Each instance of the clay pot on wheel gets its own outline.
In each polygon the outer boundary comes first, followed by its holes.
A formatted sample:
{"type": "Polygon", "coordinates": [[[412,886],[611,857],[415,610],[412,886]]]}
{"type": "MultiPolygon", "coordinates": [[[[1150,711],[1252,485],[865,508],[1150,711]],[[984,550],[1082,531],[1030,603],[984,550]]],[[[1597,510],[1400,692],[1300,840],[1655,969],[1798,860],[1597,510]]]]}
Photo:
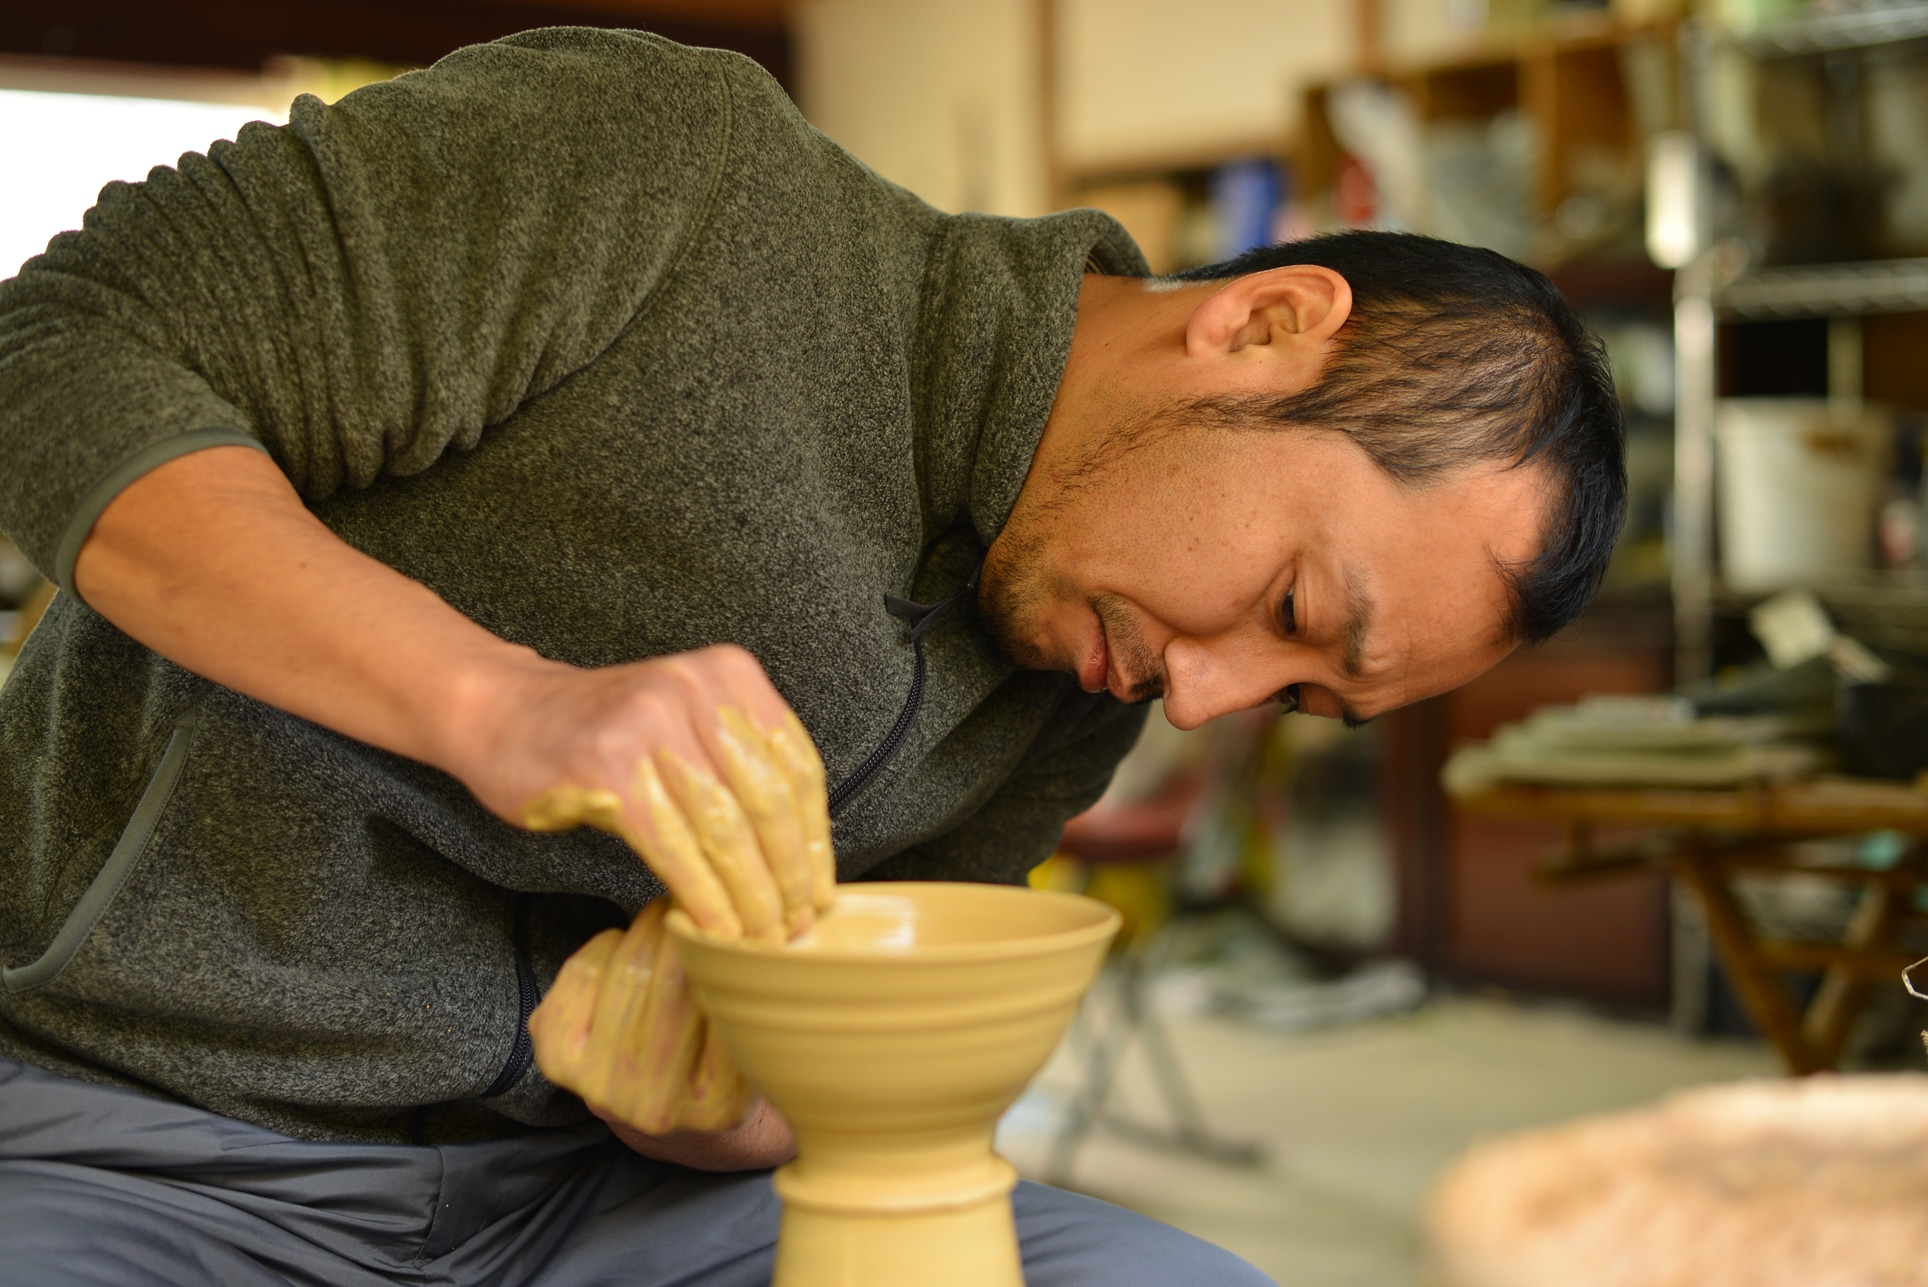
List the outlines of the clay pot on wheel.
{"type": "Polygon", "coordinates": [[[668,920],[695,992],[740,1070],[789,1119],[800,1156],[777,1172],[774,1184],[785,1205],[774,1287],[1023,1287],[1009,1198],[1016,1171],[991,1149],[996,1121],[1048,1058],[1097,972],[1119,923],[1115,911],[1082,896],[994,886],[907,881],[842,887],[835,904],[806,935],[781,948],[714,939],[677,913],[668,920]]]}

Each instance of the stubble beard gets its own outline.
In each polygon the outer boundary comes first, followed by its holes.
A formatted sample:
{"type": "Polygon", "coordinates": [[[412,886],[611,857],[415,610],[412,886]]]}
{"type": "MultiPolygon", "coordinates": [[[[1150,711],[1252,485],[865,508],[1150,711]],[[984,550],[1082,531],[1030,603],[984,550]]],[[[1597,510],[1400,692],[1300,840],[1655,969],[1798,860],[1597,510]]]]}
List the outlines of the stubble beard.
{"type": "MultiPolygon", "coordinates": [[[[1053,657],[1038,641],[1045,636],[1040,621],[1048,606],[1080,597],[1075,587],[1046,569],[1042,541],[1029,531],[1006,531],[987,559],[981,578],[978,605],[980,618],[1002,652],[1021,668],[1078,672],[1076,659],[1053,657]]],[[[1086,600],[1102,624],[1116,670],[1130,687],[1122,700],[1136,705],[1161,697],[1164,690],[1161,659],[1144,640],[1126,599],[1117,594],[1101,593],[1086,600]]]]}
{"type": "Polygon", "coordinates": [[[1042,544],[1033,533],[1016,529],[1016,515],[1011,526],[996,540],[983,565],[977,602],[979,617],[1002,652],[1020,668],[1040,670],[1065,669],[1062,661],[1047,654],[1039,643],[1041,614],[1055,596],[1043,567],[1042,544]]]}
{"type": "Polygon", "coordinates": [[[1041,619],[1052,605],[1083,600],[1100,619],[1116,670],[1130,687],[1123,701],[1145,703],[1164,695],[1163,659],[1145,642],[1126,598],[1109,592],[1088,596],[1049,565],[1045,535],[1052,523],[1066,521],[1074,498],[1099,484],[1126,455],[1157,442],[1182,424],[1177,403],[1156,407],[1121,404],[1112,409],[1112,428],[1082,452],[1052,470],[1047,497],[1028,506],[1020,502],[987,555],[980,578],[978,614],[1002,652],[1021,668],[1078,672],[1078,659],[1052,656],[1039,641],[1045,637],[1041,619]]]}

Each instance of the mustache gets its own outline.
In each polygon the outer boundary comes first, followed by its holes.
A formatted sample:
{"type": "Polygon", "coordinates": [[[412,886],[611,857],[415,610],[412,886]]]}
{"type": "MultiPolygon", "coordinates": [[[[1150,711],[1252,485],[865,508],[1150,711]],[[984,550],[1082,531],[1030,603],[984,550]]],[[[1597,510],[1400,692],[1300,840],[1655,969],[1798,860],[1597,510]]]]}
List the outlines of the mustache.
{"type": "Polygon", "coordinates": [[[1089,603],[1103,626],[1111,656],[1126,689],[1123,700],[1131,704],[1141,704],[1163,697],[1166,687],[1166,679],[1161,656],[1145,642],[1127,601],[1121,596],[1107,593],[1093,596],[1089,603]]]}

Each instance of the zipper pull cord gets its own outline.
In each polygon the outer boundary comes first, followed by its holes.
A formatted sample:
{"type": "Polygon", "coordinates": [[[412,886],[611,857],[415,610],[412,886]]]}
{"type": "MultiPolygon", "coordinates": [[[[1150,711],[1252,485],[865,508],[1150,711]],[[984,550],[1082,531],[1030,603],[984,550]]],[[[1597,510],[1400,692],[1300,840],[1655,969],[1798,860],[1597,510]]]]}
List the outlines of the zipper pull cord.
{"type": "Polygon", "coordinates": [[[880,773],[896,755],[907,738],[921,706],[926,680],[926,665],[922,650],[922,638],[959,604],[974,598],[982,566],[981,562],[960,589],[934,604],[925,605],[893,595],[884,595],[885,609],[894,617],[912,623],[908,638],[913,648],[914,666],[909,694],[884,738],[829,794],[828,811],[834,820],[852,799],[880,773]]]}

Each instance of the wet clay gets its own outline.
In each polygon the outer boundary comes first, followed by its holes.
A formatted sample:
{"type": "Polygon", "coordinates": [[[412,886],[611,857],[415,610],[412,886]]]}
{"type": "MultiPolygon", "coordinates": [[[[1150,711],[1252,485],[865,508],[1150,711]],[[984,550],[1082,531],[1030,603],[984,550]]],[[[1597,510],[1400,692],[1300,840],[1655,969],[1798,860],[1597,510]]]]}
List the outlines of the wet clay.
{"type": "Polygon", "coordinates": [[[773,1287],[1023,1287],[1009,1197],[1016,1173],[991,1147],[996,1121],[1045,1062],[1094,977],[1119,923],[1116,912],[1082,896],[997,886],[912,882],[845,886],[808,932],[784,946],[758,945],[705,932],[691,917],[673,911],[666,921],[698,1000],[736,1068],[791,1122],[800,1154],[774,1177],[784,1210],[773,1287]]]}
{"type": "Polygon", "coordinates": [[[835,895],[835,874],[823,765],[807,732],[790,711],[775,728],[761,729],[738,709],[724,707],[713,735],[722,778],[668,750],[637,764],[627,800],[615,790],[564,783],[545,792],[523,809],[523,823],[535,830],[561,830],[585,824],[614,832],[635,848],[666,885],[676,903],[702,928],[724,937],[742,936],[775,944],[802,932],[835,895]]]}
{"type": "Polygon", "coordinates": [[[716,1034],[689,994],[674,941],[662,929],[666,909],[660,902],[642,911],[628,931],[605,930],[570,957],[529,1023],[538,1062],[549,1081],[579,1094],[594,1110],[653,1135],[677,1129],[717,1130],[738,1124],[749,1107],[751,1094],[719,1045],[716,1034]]]}

